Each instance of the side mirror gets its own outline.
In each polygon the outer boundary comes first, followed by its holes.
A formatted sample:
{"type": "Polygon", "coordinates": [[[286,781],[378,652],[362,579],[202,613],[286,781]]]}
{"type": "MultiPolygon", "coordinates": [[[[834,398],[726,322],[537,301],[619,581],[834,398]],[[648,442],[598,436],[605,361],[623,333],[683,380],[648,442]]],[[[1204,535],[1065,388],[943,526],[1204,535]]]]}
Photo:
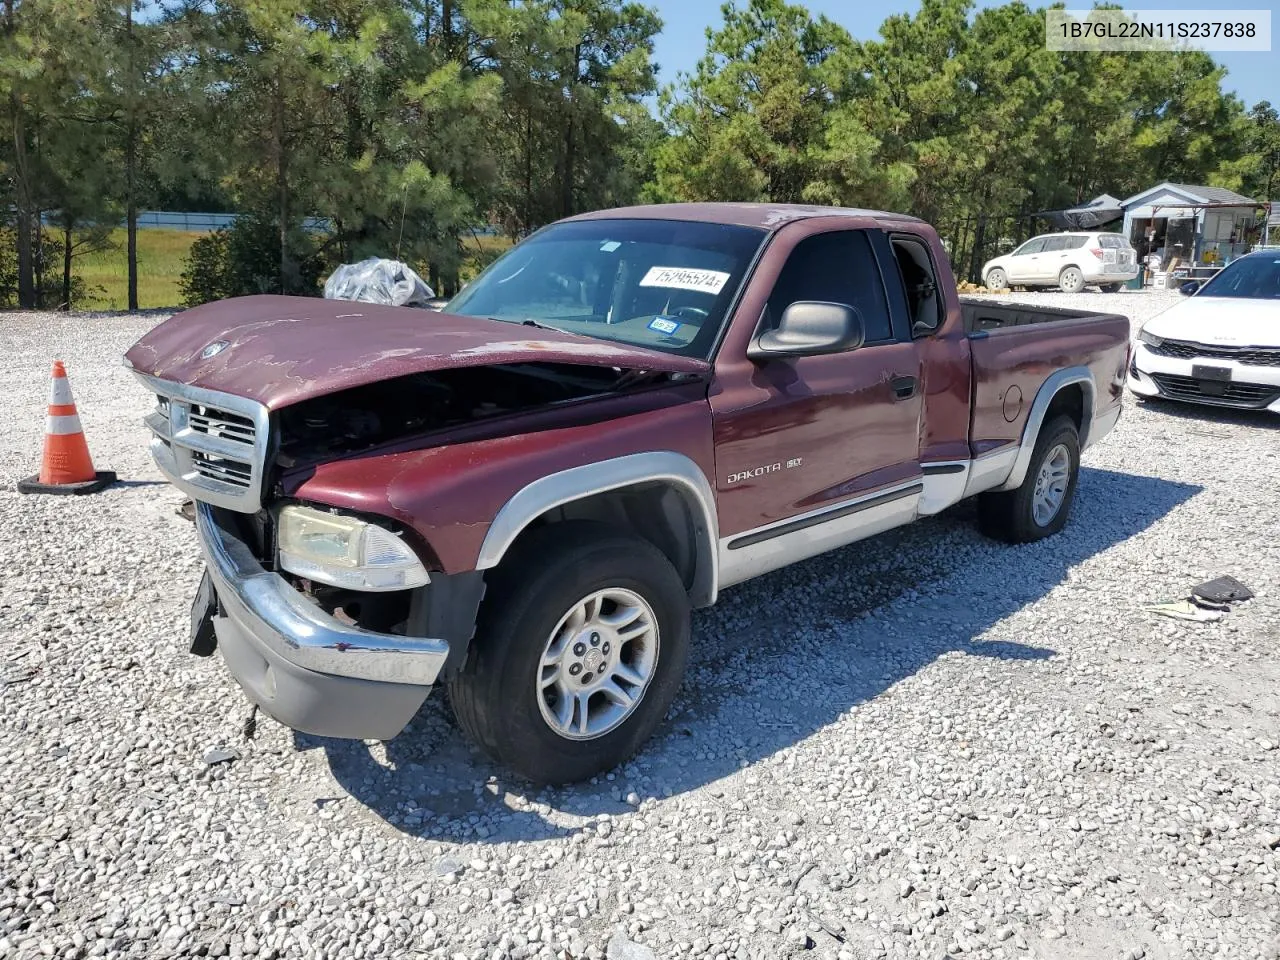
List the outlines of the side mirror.
{"type": "Polygon", "coordinates": [[[760,335],[748,349],[748,357],[757,360],[788,356],[799,357],[834,353],[853,349],[862,345],[865,334],[865,325],[860,312],[850,305],[816,301],[796,301],[785,310],[777,327],[760,335]]]}
{"type": "Polygon", "coordinates": [[[1179,287],[1180,293],[1185,296],[1190,296],[1195,294],[1200,288],[1203,282],[1196,280],[1183,282],[1179,287]]]}

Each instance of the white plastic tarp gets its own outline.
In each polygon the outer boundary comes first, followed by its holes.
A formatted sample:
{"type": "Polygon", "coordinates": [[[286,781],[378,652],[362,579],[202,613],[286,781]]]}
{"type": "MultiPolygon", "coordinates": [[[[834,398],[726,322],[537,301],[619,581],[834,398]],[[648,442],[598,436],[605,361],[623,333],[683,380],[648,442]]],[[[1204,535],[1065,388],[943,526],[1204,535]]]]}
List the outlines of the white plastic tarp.
{"type": "Polygon", "coordinates": [[[361,262],[339,266],[325,282],[324,297],[328,299],[357,301],[387,305],[426,307],[436,294],[416,272],[402,262],[372,257],[361,262]]]}

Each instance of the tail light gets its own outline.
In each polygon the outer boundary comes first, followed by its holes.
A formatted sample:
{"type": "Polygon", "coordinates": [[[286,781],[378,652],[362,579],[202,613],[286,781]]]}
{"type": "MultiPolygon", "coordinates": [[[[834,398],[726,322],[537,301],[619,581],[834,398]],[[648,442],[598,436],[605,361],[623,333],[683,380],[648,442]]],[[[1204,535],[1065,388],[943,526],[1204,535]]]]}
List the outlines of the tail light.
{"type": "Polygon", "coordinates": [[[1102,248],[1090,248],[1089,252],[1093,254],[1099,260],[1103,259],[1104,253],[1102,248]]]}

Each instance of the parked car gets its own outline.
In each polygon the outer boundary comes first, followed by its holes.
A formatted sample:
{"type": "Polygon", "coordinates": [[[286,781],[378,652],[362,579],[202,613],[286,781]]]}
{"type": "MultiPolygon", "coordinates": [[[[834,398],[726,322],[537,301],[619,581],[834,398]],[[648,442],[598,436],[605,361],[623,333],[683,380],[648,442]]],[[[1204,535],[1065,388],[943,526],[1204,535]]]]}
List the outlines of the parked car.
{"type": "Polygon", "coordinates": [[[1114,292],[1138,274],[1136,252],[1122,235],[1111,233],[1059,233],[1033,237],[1008,254],[988,261],[981,270],[984,283],[988,288],[1054,286],[1068,293],[1080,292],[1088,285],[1099,286],[1103,292],[1114,292]]]}
{"type": "Polygon", "coordinates": [[[1280,250],[1265,250],[1246,255],[1227,266],[1202,286],[1191,280],[1180,288],[1189,297],[1147,322],[1137,336],[1129,374],[1129,388],[1138,398],[1161,397],[1175,400],[1248,409],[1266,409],[1280,414],[1280,250]]]}
{"type": "Polygon", "coordinates": [[[285,725],[324,736],[389,739],[403,729],[436,683],[446,684],[461,728],[492,756],[534,781],[573,782],[619,764],[649,738],[678,691],[690,644],[690,608],[710,606],[725,587],[978,497],[981,528],[1008,542],[1034,541],[1063,527],[1077,486],[1080,451],[1104,437],[1118,420],[1130,337],[1125,317],[960,301],[939,236],[921,220],[882,212],[751,204],[696,204],[629,208],[585,214],[547,227],[506,253],[439,312],[264,295],[199,306],[157,326],[130,349],[126,359],[159,404],[147,418],[160,471],[197,502],[197,526],[208,570],[192,611],[194,653],[219,651],[250,699],[285,725]]]}

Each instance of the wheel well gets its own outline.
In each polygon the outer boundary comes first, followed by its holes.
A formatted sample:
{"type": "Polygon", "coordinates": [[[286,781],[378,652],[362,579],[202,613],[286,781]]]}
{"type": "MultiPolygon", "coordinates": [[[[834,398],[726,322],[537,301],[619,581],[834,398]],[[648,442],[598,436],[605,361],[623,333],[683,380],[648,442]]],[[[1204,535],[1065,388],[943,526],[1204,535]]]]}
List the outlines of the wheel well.
{"type": "Polygon", "coordinates": [[[703,567],[710,564],[715,545],[709,542],[700,550],[700,540],[709,538],[709,534],[690,499],[674,484],[655,481],[610,490],[568,502],[545,511],[524,527],[507,552],[513,550],[534,531],[551,524],[574,520],[593,520],[633,534],[650,542],[667,557],[680,576],[695,606],[710,602],[713,596],[704,596],[708,588],[714,592],[714,572],[703,567]]]}
{"type": "Polygon", "coordinates": [[[1063,387],[1055,394],[1046,411],[1042,424],[1047,424],[1057,417],[1065,415],[1071,418],[1081,436],[1083,443],[1084,403],[1084,390],[1081,384],[1074,383],[1063,387]]]}

